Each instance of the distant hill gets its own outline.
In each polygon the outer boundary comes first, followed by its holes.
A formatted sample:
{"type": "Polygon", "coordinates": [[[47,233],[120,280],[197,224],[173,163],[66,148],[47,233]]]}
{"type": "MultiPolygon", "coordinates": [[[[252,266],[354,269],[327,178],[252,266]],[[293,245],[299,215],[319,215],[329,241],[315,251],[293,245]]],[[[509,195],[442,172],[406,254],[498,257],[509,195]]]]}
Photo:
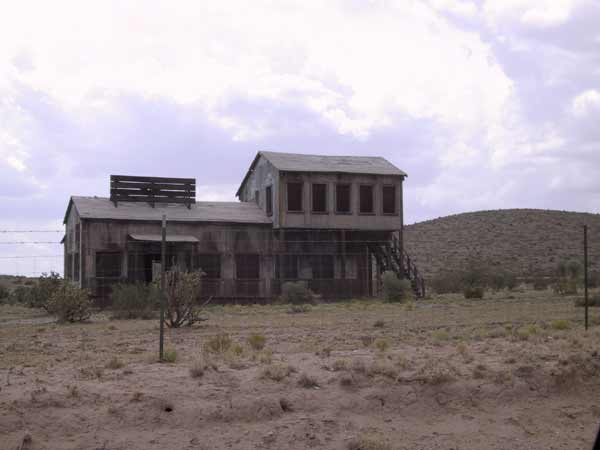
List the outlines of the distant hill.
{"type": "Polygon", "coordinates": [[[470,260],[511,272],[518,276],[552,275],[560,261],[575,259],[583,262],[583,224],[588,224],[588,233],[590,261],[590,271],[600,271],[600,214],[530,209],[509,209],[505,210],[483,211],[459,214],[413,224],[405,227],[405,247],[427,279],[447,270],[462,269],[470,260]]]}

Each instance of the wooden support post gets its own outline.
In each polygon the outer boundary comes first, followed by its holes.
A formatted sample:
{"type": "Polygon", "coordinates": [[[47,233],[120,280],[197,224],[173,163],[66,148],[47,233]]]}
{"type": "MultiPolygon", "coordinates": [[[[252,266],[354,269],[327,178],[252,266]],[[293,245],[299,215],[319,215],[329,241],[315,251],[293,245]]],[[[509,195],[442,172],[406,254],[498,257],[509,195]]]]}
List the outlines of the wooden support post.
{"type": "Polygon", "coordinates": [[[341,278],[344,279],[346,278],[346,234],[345,230],[342,230],[341,233],[342,244],[341,247],[342,259],[341,257],[342,262],[341,269],[341,278]]]}
{"type": "Polygon", "coordinates": [[[159,348],[159,361],[163,362],[164,350],[164,319],[165,313],[166,291],[166,275],[165,271],[166,263],[166,215],[162,215],[162,227],[161,231],[162,236],[161,243],[161,284],[160,307],[159,348]]]}

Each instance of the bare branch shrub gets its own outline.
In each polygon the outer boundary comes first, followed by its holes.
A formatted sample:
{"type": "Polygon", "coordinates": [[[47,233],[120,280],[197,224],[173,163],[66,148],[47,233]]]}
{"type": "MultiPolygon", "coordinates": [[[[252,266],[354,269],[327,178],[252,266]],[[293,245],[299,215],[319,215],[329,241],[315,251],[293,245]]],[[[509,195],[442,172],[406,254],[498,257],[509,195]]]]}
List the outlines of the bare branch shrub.
{"type": "Polygon", "coordinates": [[[184,272],[177,270],[174,270],[165,272],[166,282],[166,300],[165,323],[171,328],[178,328],[182,326],[189,326],[206,319],[200,316],[201,310],[199,299],[201,285],[203,273],[199,271],[191,272],[184,272]]]}

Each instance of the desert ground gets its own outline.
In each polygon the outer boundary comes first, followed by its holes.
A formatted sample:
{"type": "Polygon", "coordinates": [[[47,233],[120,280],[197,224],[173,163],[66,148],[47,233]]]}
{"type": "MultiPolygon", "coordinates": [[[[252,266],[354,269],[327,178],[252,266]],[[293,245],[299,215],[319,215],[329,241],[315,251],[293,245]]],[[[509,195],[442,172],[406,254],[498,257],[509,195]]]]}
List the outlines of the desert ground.
{"type": "Polygon", "coordinates": [[[600,421],[600,308],[591,309],[591,327],[586,333],[583,328],[583,309],[574,306],[573,298],[556,296],[550,291],[523,290],[491,294],[484,300],[468,300],[448,294],[406,305],[367,300],[315,305],[305,309],[282,305],[256,306],[207,306],[205,321],[192,327],[166,330],[166,354],[171,362],[158,363],[158,320],[110,320],[110,312],[97,312],[87,324],[59,324],[39,310],[12,305],[0,305],[0,449],[18,449],[342,449],[385,450],[590,449],[600,421]]]}

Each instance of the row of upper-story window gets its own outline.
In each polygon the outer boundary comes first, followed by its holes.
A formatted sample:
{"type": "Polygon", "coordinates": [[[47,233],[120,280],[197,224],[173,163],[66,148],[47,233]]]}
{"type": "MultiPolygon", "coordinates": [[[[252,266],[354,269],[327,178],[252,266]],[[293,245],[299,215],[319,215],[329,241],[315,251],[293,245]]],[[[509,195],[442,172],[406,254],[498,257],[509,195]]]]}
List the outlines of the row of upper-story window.
{"type": "MultiPolygon", "coordinates": [[[[380,211],[385,215],[398,215],[397,194],[397,185],[381,185],[380,195],[376,195],[376,185],[368,184],[359,184],[358,189],[358,214],[377,214],[376,199],[381,203],[380,211]]],[[[354,191],[351,183],[338,183],[333,185],[334,189],[333,204],[333,211],[337,214],[353,214],[353,199],[354,191]]],[[[331,210],[328,192],[330,185],[325,183],[313,183],[309,186],[311,191],[310,200],[310,211],[315,214],[328,214],[331,210]]],[[[286,182],[286,212],[297,213],[305,212],[305,198],[304,194],[305,184],[301,182],[286,182]]],[[[267,214],[271,215],[273,211],[273,199],[272,186],[266,186],[265,191],[265,209],[267,214]]],[[[259,191],[255,191],[255,201],[259,204],[259,191]]]]}

